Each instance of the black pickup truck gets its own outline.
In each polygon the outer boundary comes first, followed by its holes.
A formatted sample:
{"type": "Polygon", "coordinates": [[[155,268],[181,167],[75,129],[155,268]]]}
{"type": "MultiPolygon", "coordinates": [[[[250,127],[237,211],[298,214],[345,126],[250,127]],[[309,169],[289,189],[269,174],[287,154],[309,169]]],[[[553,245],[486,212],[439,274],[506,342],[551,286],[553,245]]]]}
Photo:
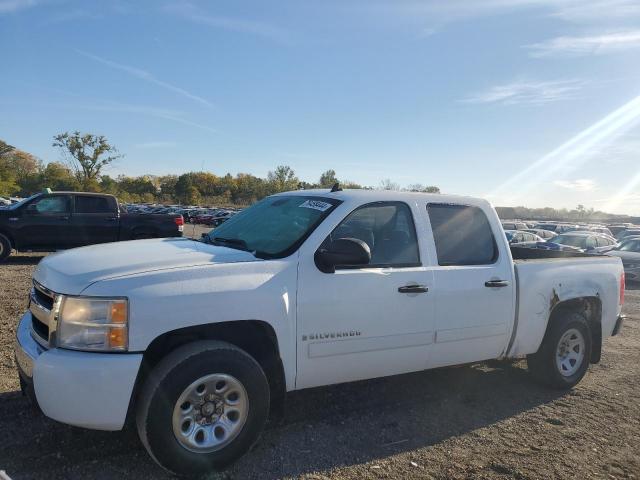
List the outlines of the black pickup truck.
{"type": "Polygon", "coordinates": [[[184,221],[180,214],[128,214],[113,195],[77,192],[56,192],[46,191],[32,196],[20,202],[4,208],[0,208],[0,261],[6,260],[12,250],[23,251],[53,251],[100,243],[147,238],[174,237],[182,236],[184,221]]]}

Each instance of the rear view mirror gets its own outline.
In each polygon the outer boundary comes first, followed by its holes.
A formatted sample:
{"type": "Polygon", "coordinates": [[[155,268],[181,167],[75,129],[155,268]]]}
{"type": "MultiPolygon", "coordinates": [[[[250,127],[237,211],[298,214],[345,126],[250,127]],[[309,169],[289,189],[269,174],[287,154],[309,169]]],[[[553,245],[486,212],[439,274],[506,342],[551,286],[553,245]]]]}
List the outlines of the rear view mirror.
{"type": "Polygon", "coordinates": [[[355,238],[343,238],[332,241],[327,247],[317,250],[314,256],[314,260],[319,270],[325,273],[334,273],[337,266],[349,267],[368,265],[371,260],[371,254],[369,246],[363,241],[355,238]]]}

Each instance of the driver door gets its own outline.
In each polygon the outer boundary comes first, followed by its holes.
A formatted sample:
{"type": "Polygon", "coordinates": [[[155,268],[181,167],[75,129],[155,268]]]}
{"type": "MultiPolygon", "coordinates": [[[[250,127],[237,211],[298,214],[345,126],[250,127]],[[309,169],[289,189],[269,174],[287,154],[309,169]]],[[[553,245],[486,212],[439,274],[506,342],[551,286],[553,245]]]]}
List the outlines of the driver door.
{"type": "Polygon", "coordinates": [[[297,389],[421,370],[427,368],[428,354],[434,335],[434,304],[432,298],[433,275],[430,268],[423,266],[412,207],[403,202],[376,202],[358,207],[345,217],[322,243],[341,238],[357,238],[367,243],[371,251],[371,264],[360,267],[336,267],[335,273],[322,273],[314,262],[314,252],[323,245],[311,245],[300,254],[297,305],[297,389]]]}
{"type": "Polygon", "coordinates": [[[71,195],[54,195],[39,197],[24,207],[18,220],[18,226],[21,249],[50,250],[61,248],[68,248],[70,240],[69,235],[69,229],[71,210],[71,195]]]}

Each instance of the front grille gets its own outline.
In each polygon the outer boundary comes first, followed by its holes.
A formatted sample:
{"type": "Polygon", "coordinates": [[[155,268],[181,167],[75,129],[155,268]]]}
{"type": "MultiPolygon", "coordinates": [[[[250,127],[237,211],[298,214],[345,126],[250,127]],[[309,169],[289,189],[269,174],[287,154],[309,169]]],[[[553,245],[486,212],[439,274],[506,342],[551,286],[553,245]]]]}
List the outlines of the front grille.
{"type": "Polygon", "coordinates": [[[53,306],[54,299],[41,290],[36,286],[34,284],[34,295],[38,303],[45,308],[50,311],[52,310],[53,306]]]}
{"type": "Polygon", "coordinates": [[[40,343],[46,345],[49,340],[50,328],[52,312],[54,305],[55,294],[34,280],[30,296],[30,309],[32,316],[32,333],[35,339],[40,343]]]}
{"type": "Polygon", "coordinates": [[[44,340],[48,342],[49,334],[49,327],[33,315],[32,316],[32,323],[33,331],[40,337],[44,340]]]}

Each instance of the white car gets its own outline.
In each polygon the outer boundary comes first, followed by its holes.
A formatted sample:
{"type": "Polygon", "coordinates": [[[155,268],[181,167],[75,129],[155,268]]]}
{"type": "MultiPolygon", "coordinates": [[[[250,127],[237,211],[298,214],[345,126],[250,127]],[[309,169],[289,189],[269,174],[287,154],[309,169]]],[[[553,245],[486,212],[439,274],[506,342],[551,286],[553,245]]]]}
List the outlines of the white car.
{"type": "Polygon", "coordinates": [[[495,211],[486,200],[446,195],[372,191],[342,191],[334,189],[290,192],[271,196],[237,214],[206,237],[207,243],[184,239],[153,239],[84,247],[45,257],[35,270],[29,308],[17,328],[16,358],[22,387],[38,403],[45,415],[62,422],[92,429],[121,430],[128,416],[135,417],[140,439],[155,461],[172,473],[198,474],[223,467],[248,451],[265,425],[270,408],[289,391],[498,358],[527,357],[532,376],[555,388],[569,388],[580,382],[590,363],[598,363],[604,340],[620,331],[624,286],[621,259],[522,248],[516,254],[535,258],[514,259],[495,211]]]}

